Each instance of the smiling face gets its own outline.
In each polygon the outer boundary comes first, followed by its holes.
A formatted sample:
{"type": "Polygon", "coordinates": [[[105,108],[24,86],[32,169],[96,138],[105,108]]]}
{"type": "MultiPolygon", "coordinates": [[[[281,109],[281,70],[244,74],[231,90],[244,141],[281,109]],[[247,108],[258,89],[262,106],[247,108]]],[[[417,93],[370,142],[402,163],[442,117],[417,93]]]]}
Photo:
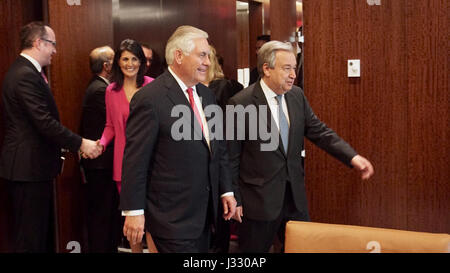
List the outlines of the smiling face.
{"type": "Polygon", "coordinates": [[[270,68],[266,62],[263,66],[264,76],[264,80],[267,85],[276,93],[281,95],[291,90],[296,76],[295,72],[296,68],[296,58],[294,54],[290,51],[278,50],[275,55],[275,64],[273,68],[270,68]]]}
{"type": "Polygon", "coordinates": [[[180,64],[179,66],[181,74],[180,77],[187,86],[190,87],[195,85],[206,80],[208,70],[210,63],[209,56],[210,52],[210,48],[208,43],[206,39],[202,38],[194,39],[195,48],[188,55],[184,55],[180,49],[176,53],[176,61],[180,64]]]}
{"type": "Polygon", "coordinates": [[[119,66],[121,70],[124,75],[124,77],[133,78],[137,77],[138,72],[141,64],[139,58],[132,53],[126,50],[122,52],[122,53],[119,60],[119,66]]]}

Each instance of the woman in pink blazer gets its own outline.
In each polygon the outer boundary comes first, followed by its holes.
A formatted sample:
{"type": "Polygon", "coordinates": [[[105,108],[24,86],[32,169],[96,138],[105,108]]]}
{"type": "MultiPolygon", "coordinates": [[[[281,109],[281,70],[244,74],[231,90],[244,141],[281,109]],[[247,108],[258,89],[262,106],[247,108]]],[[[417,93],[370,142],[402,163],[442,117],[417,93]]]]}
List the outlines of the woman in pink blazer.
{"type": "MultiPolygon", "coordinates": [[[[106,123],[100,142],[105,148],[114,138],[113,180],[117,182],[118,190],[120,194],[121,186],[122,162],[126,141],[126,124],[129,114],[129,104],[133,96],[139,89],[152,81],[154,79],[144,75],[146,67],[146,59],[140,44],[135,41],[130,39],[123,40],[115,53],[113,68],[112,83],[107,87],[105,95],[106,113],[106,123]]],[[[142,252],[142,244],[131,245],[132,252],[142,252]]]]}

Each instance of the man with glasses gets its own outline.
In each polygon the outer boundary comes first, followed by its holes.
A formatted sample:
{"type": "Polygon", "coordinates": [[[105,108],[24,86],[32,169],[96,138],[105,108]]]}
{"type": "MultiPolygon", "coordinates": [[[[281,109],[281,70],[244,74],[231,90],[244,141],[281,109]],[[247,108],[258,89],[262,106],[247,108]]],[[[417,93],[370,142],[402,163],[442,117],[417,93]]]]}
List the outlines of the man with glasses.
{"type": "Polygon", "coordinates": [[[21,54],[10,67],[3,81],[2,92],[3,111],[5,135],[0,157],[0,177],[4,178],[8,184],[12,203],[13,222],[12,251],[17,252],[53,252],[53,207],[53,180],[61,169],[61,149],[65,148],[73,152],[81,151],[86,157],[93,158],[97,157],[102,151],[95,141],[85,139],[69,130],[60,123],[58,110],[46,78],[42,68],[51,63],[51,58],[56,52],[56,40],[54,31],[41,22],[32,22],[23,27],[20,32],[21,48],[21,54]]]}

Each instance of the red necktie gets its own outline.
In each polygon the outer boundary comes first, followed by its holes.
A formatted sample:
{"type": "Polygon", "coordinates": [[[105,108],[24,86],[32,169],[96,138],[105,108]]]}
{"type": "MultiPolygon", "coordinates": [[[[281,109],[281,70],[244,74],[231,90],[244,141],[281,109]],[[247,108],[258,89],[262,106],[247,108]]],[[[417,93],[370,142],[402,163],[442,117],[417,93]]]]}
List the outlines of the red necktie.
{"type": "Polygon", "coordinates": [[[198,122],[200,125],[202,129],[202,133],[203,131],[203,125],[201,117],[195,103],[193,95],[193,89],[189,87],[187,90],[189,97],[189,102],[198,122]]]}
{"type": "Polygon", "coordinates": [[[42,69],[41,74],[42,76],[47,84],[48,84],[48,80],[45,74],[44,75],[44,71],[42,69]]]}

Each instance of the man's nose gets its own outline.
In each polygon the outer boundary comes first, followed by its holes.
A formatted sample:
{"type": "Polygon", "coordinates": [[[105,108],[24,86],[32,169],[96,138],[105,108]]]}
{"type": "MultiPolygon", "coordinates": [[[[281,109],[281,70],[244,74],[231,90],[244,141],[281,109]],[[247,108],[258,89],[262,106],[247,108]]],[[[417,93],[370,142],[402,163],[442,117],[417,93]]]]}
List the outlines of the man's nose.
{"type": "Polygon", "coordinates": [[[204,65],[210,66],[211,62],[209,56],[206,56],[204,63],[204,65]]]}
{"type": "Polygon", "coordinates": [[[294,68],[292,69],[291,70],[289,74],[289,77],[293,79],[297,78],[296,77],[296,73],[294,68]]]}

